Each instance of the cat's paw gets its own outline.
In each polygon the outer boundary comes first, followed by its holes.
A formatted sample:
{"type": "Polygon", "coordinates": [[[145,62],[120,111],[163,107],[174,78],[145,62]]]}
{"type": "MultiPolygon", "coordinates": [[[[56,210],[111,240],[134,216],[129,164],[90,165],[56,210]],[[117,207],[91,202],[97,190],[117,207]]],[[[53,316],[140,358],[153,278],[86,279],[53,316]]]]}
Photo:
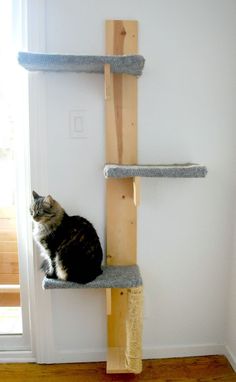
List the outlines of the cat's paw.
{"type": "Polygon", "coordinates": [[[47,278],[52,279],[57,279],[57,276],[55,272],[53,273],[48,273],[46,272],[45,274],[47,278]]]}

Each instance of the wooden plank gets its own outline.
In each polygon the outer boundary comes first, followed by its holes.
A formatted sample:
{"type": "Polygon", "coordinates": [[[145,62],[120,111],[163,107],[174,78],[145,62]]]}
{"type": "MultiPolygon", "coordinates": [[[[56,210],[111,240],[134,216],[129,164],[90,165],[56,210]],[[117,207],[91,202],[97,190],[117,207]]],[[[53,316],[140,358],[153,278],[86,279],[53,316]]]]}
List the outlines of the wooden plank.
{"type": "MultiPolygon", "coordinates": [[[[137,158],[137,77],[126,75],[111,74],[111,97],[106,103],[106,163],[129,164],[137,164],[137,158]]],[[[137,31],[138,25],[136,21],[110,20],[106,22],[106,54],[137,54],[137,31]]]]}
{"type": "Polygon", "coordinates": [[[1,293],[0,291],[0,307],[4,307],[19,306],[21,305],[20,300],[20,293],[1,293]]]}
{"type": "Polygon", "coordinates": [[[17,242],[11,241],[0,241],[0,252],[5,252],[3,253],[10,252],[17,252],[18,247],[17,246],[17,242]]]}
{"type": "Polygon", "coordinates": [[[137,208],[140,204],[140,190],[141,178],[139,177],[134,177],[133,180],[133,196],[134,204],[137,208]]]}
{"type": "Polygon", "coordinates": [[[0,284],[19,284],[19,272],[18,257],[18,253],[14,252],[8,252],[3,253],[0,253],[0,284]]]}
{"type": "MultiPolygon", "coordinates": [[[[136,131],[137,115],[137,80],[134,76],[111,74],[111,97],[106,102],[106,163],[134,164],[137,160],[137,135],[136,131]]],[[[125,264],[132,264],[136,263],[136,209],[132,202],[133,192],[132,180],[128,179],[118,181],[114,179],[110,179],[107,183],[107,243],[108,263],[120,265],[125,264]],[[123,242],[130,242],[131,244],[124,243],[124,247],[119,244],[121,238],[123,242]],[[113,229],[115,220],[117,229],[113,229]]],[[[137,30],[138,26],[137,21],[110,20],[106,22],[106,54],[133,54],[137,53],[137,30]]]]}
{"type": "Polygon", "coordinates": [[[114,54],[118,55],[129,54],[138,54],[138,22],[135,20],[106,20],[106,54],[114,54]]]}
{"type": "Polygon", "coordinates": [[[110,348],[108,349],[107,358],[107,363],[106,372],[109,374],[125,373],[129,373],[131,372],[127,369],[125,361],[125,349],[123,348],[110,348]]]}
{"type": "Polygon", "coordinates": [[[110,99],[111,93],[111,71],[110,64],[105,64],[104,67],[104,80],[105,100],[106,100],[110,99]]]}
{"type": "Polygon", "coordinates": [[[16,223],[15,219],[1,218],[0,219],[0,228],[1,232],[3,230],[15,230],[16,228],[16,223]]]}
{"type": "Polygon", "coordinates": [[[1,275],[5,274],[9,274],[9,273],[13,274],[17,274],[19,273],[19,269],[18,264],[17,262],[11,262],[1,263],[0,261],[0,278],[1,276],[1,275]]]}
{"type": "Polygon", "coordinates": [[[0,263],[17,262],[18,262],[18,253],[16,252],[10,252],[6,253],[2,252],[4,253],[0,253],[0,263]]]}
{"type": "Polygon", "coordinates": [[[19,284],[19,274],[0,274],[0,284],[19,284]]]}
{"type": "Polygon", "coordinates": [[[10,207],[8,208],[0,208],[0,306],[20,306],[19,279],[18,252],[16,230],[15,207],[10,207]]]}
{"type": "Polygon", "coordinates": [[[132,178],[119,180],[113,179],[107,180],[107,206],[106,210],[107,228],[107,265],[131,265],[136,263],[136,244],[137,242],[136,237],[137,215],[136,209],[133,202],[133,185],[132,178]]]}
{"type": "MultiPolygon", "coordinates": [[[[137,78],[133,76],[116,74],[112,73],[109,86],[110,90],[110,97],[105,100],[106,118],[106,162],[120,164],[137,164],[137,78]]],[[[107,264],[112,265],[127,265],[136,263],[136,246],[137,240],[136,236],[137,214],[135,206],[133,202],[133,180],[132,179],[109,179],[106,183],[106,209],[107,213],[106,218],[107,242],[107,264]]],[[[107,373],[126,373],[128,372],[124,359],[124,351],[126,344],[127,290],[123,289],[111,289],[111,302],[112,306],[111,313],[108,317],[108,348],[107,373]]],[[[136,21],[110,20],[106,22],[106,54],[112,55],[121,54],[137,54],[137,33],[138,25],[136,21]]],[[[104,76],[106,89],[107,76],[104,76]]]]}
{"type": "Polygon", "coordinates": [[[19,363],[0,363],[0,369],[1,381],[8,382],[27,382],[31,381],[36,382],[48,381],[53,382],[66,382],[70,381],[77,382],[110,382],[115,381],[119,382],[123,381],[148,382],[213,382],[236,382],[236,375],[226,357],[222,355],[214,355],[212,356],[191,357],[183,358],[159,359],[143,360],[143,372],[138,376],[112,376],[106,375],[104,362],[77,363],[65,364],[67,363],[55,364],[19,363]]]}
{"type": "Polygon", "coordinates": [[[108,347],[117,348],[125,348],[126,344],[126,327],[127,305],[127,289],[122,289],[116,288],[111,290],[111,298],[112,308],[111,313],[108,317],[108,347]]]}
{"type": "Polygon", "coordinates": [[[1,230],[0,233],[0,242],[3,241],[17,241],[17,239],[16,230],[1,230]]]}
{"type": "Polygon", "coordinates": [[[136,131],[137,121],[137,117],[136,113],[137,107],[137,100],[135,96],[133,99],[133,93],[136,93],[137,89],[137,80],[135,77],[126,75],[111,74],[110,98],[106,100],[106,127],[107,125],[106,134],[106,159],[107,163],[126,164],[137,164],[137,135],[136,131]]]}

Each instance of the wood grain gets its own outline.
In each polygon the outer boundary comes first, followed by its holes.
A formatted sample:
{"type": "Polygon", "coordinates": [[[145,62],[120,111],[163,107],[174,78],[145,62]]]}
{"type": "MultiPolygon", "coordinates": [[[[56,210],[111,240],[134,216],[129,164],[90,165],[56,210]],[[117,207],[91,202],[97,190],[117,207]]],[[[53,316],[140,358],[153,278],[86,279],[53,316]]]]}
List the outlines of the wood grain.
{"type": "Polygon", "coordinates": [[[17,247],[17,242],[15,241],[8,241],[5,237],[5,240],[0,241],[0,253],[5,252],[5,253],[8,252],[13,252],[17,253],[18,248],[17,247]]]}
{"type": "Polygon", "coordinates": [[[126,321],[125,321],[127,306],[127,289],[113,288],[111,291],[111,296],[112,306],[111,313],[108,317],[108,325],[109,343],[109,347],[114,348],[119,348],[117,347],[125,348],[126,342],[125,329],[126,321]]]}
{"type": "Polygon", "coordinates": [[[110,64],[105,64],[104,67],[104,84],[105,100],[109,100],[111,95],[111,69],[110,64]]]}
{"type": "Polygon", "coordinates": [[[0,364],[0,380],[6,382],[27,382],[31,381],[38,382],[44,381],[57,382],[108,382],[112,381],[121,382],[127,381],[138,382],[227,382],[236,382],[236,375],[225,356],[215,356],[182,358],[151,360],[143,361],[143,372],[139,375],[124,374],[120,375],[112,375],[106,374],[105,362],[99,363],[65,364],[51,365],[23,364],[0,364]]]}
{"type": "MultiPolygon", "coordinates": [[[[0,284],[19,284],[19,274],[18,255],[18,251],[16,229],[16,223],[15,210],[14,206],[9,208],[1,208],[0,211],[0,284]]],[[[0,292],[0,306],[20,306],[20,296],[19,292],[15,293],[6,293],[0,292]]]]}
{"type": "Polygon", "coordinates": [[[19,285],[19,274],[6,273],[4,274],[0,274],[0,284],[2,284],[6,285],[7,284],[11,284],[9,285],[15,284],[19,285]]]}
{"type": "Polygon", "coordinates": [[[0,252],[0,284],[19,284],[19,274],[18,257],[18,253],[16,252],[0,252]]]}
{"type": "Polygon", "coordinates": [[[108,374],[117,374],[117,373],[121,374],[125,374],[129,373],[129,370],[127,370],[126,363],[125,353],[125,349],[121,347],[115,348],[110,347],[108,350],[107,359],[107,366],[106,370],[108,374]]]}
{"type": "MultiPolygon", "coordinates": [[[[129,164],[136,164],[137,160],[137,77],[123,74],[111,74],[111,97],[106,103],[106,159],[108,163],[129,164]]],[[[135,21],[110,20],[106,22],[106,54],[114,55],[121,54],[137,54],[137,39],[138,23],[135,21]]]]}
{"type": "Polygon", "coordinates": [[[136,237],[137,215],[136,209],[133,202],[133,184],[132,179],[108,179],[106,183],[107,187],[106,194],[107,192],[107,201],[106,216],[107,224],[106,228],[107,236],[107,265],[131,265],[136,263],[136,251],[137,241],[136,237]]]}
{"type": "MultiPolygon", "coordinates": [[[[137,160],[137,80],[134,76],[119,74],[104,75],[105,85],[105,89],[109,88],[109,97],[106,97],[105,103],[106,117],[106,162],[120,164],[135,164],[137,160]]],[[[136,263],[136,244],[137,240],[136,236],[137,214],[133,199],[133,179],[108,179],[106,183],[106,212],[107,252],[107,265],[128,265],[136,263]]],[[[119,372],[128,372],[124,360],[124,350],[126,346],[127,289],[112,289],[107,305],[111,307],[108,317],[108,349],[107,372],[110,373],[119,372]]],[[[137,53],[137,31],[138,25],[136,21],[110,20],[106,22],[106,54],[113,55],[133,54],[137,53]]]]}
{"type": "Polygon", "coordinates": [[[141,178],[139,177],[134,177],[133,180],[133,198],[135,206],[138,207],[140,204],[141,195],[140,197],[141,190],[140,192],[141,186],[141,178]]]}
{"type": "Polygon", "coordinates": [[[20,298],[20,293],[1,293],[0,291],[0,306],[3,307],[16,307],[21,305],[20,298]]]}

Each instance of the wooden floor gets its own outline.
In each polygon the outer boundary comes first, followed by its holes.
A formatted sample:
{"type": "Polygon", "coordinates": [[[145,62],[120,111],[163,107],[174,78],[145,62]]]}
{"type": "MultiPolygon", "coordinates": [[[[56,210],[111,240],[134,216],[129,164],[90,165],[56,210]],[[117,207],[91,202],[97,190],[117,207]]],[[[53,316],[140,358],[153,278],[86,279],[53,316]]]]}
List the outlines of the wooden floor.
{"type": "Polygon", "coordinates": [[[54,365],[22,364],[0,364],[0,382],[26,382],[30,381],[37,382],[67,382],[105,382],[112,381],[121,382],[125,381],[140,382],[214,382],[236,382],[236,375],[227,360],[224,356],[209,356],[207,357],[194,357],[173,359],[147,360],[143,362],[143,372],[139,375],[121,375],[115,374],[111,375],[107,375],[105,371],[105,363],[60,364],[54,365]]]}

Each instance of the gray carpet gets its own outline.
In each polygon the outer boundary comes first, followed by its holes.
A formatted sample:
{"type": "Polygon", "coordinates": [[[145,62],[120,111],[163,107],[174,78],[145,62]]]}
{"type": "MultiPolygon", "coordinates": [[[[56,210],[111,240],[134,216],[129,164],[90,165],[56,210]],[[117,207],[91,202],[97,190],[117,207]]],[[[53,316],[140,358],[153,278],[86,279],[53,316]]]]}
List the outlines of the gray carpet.
{"type": "Polygon", "coordinates": [[[103,274],[99,276],[93,281],[86,284],[81,284],[73,282],[59,280],[57,279],[50,279],[46,277],[43,279],[43,283],[42,285],[44,289],[53,289],[84,288],[128,288],[137,287],[142,285],[142,280],[139,269],[138,265],[130,265],[128,266],[107,266],[103,267],[103,274]]]}
{"type": "Polygon", "coordinates": [[[30,71],[49,71],[76,72],[99,73],[104,73],[104,64],[111,64],[111,71],[115,73],[124,73],[137,76],[141,75],[145,60],[141,55],[121,55],[113,56],[71,55],[37,53],[25,52],[18,52],[18,61],[21,66],[30,71]]]}
{"type": "Polygon", "coordinates": [[[169,177],[192,178],[205,177],[207,173],[207,167],[196,164],[181,164],[159,165],[125,165],[107,164],[104,168],[104,174],[105,178],[123,178],[139,176],[140,177],[169,177]]]}

